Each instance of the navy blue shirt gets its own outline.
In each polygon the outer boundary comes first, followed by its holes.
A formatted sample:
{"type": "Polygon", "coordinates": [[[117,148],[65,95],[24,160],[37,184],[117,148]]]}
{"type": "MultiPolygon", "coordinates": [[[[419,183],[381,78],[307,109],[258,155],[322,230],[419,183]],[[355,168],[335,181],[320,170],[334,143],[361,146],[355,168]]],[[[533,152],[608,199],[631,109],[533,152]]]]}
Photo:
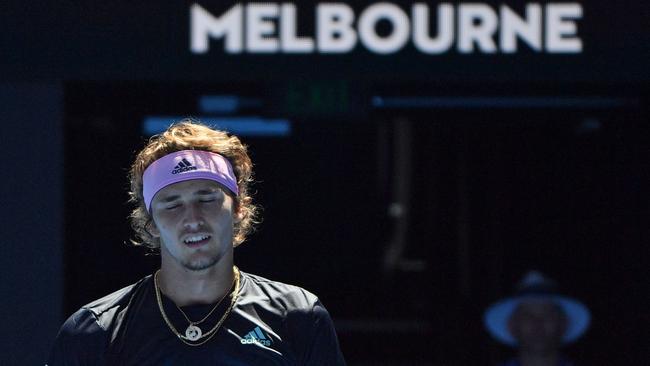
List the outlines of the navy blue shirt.
{"type": "MultiPolygon", "coordinates": [[[[186,345],[171,331],[162,318],[156,299],[154,286],[150,276],[143,281],[140,294],[128,302],[128,306],[114,305],[97,307],[95,302],[83,307],[65,322],[58,335],[48,363],[49,366],[113,365],[174,365],[345,365],[330,316],[316,296],[299,287],[268,280],[261,277],[241,272],[241,286],[238,299],[233,309],[213,338],[203,345],[195,347],[186,345]],[[107,352],[111,343],[120,344],[116,352],[107,352]]],[[[188,323],[170,299],[163,296],[163,305],[167,316],[179,332],[183,332],[188,323]]],[[[229,299],[225,299],[208,319],[200,326],[205,333],[216,324],[229,306],[229,299]]],[[[209,312],[213,305],[196,305],[181,308],[191,320],[199,320],[209,312]]],[[[134,290],[128,287],[108,296],[123,298],[134,290]]]]}

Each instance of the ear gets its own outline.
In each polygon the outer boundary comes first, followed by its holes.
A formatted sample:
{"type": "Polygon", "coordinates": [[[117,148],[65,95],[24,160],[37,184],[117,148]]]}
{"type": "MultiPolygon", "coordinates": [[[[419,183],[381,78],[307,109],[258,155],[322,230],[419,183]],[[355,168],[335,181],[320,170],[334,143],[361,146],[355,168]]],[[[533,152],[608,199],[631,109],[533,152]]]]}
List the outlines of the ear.
{"type": "Polygon", "coordinates": [[[239,223],[243,220],[245,216],[244,211],[245,210],[241,209],[241,205],[237,204],[236,207],[233,217],[234,219],[234,223],[239,223]]]}
{"type": "Polygon", "coordinates": [[[147,232],[155,238],[159,238],[160,237],[160,233],[153,219],[150,219],[145,226],[147,232]]]}

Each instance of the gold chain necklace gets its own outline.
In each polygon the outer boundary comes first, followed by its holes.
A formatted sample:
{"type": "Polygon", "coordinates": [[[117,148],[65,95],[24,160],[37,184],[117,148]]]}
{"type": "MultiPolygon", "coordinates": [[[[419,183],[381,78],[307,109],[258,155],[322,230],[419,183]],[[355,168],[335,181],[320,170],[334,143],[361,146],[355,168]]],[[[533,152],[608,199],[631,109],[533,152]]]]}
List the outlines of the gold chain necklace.
{"type": "MultiPolygon", "coordinates": [[[[174,304],[179,311],[190,325],[190,326],[194,326],[198,325],[202,323],[210,317],[210,316],[228,295],[228,293],[222,297],[217,303],[209,312],[207,315],[200,320],[195,322],[191,321],[184,311],[175,303],[174,304]]],[[[233,275],[233,282],[231,285],[229,293],[232,289],[235,283],[235,279],[233,275]]]]}
{"type": "MultiPolygon", "coordinates": [[[[240,286],[240,274],[239,269],[235,266],[233,266],[234,277],[234,290],[231,297],[231,303],[224,314],[213,328],[204,334],[196,324],[204,321],[216,308],[219,304],[202,320],[193,324],[181,310],[181,312],[190,324],[186,330],[186,334],[184,335],[180,334],[170,321],[165,313],[161,297],[161,292],[158,285],[158,279],[159,269],[154,275],[154,282],[157,301],[160,312],[165,322],[171,331],[184,343],[190,346],[199,346],[209,341],[215,334],[232,310],[238,298],[240,286]],[[200,340],[204,338],[207,338],[202,341],[197,343],[192,343],[200,340]]],[[[222,298],[219,303],[224,299],[222,298]]]]}

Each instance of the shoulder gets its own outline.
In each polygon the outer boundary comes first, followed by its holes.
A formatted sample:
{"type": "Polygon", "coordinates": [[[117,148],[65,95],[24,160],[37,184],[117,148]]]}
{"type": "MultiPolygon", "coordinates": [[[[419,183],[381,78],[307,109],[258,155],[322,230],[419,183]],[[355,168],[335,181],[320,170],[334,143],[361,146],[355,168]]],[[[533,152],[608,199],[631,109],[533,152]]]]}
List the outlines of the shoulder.
{"type": "Polygon", "coordinates": [[[284,337],[290,344],[299,365],[345,365],[338,341],[333,323],[328,312],[321,303],[317,296],[301,287],[267,279],[262,277],[242,272],[243,285],[242,292],[244,304],[255,308],[255,314],[266,314],[273,314],[281,319],[284,337]]]}
{"type": "Polygon", "coordinates": [[[320,332],[320,331],[333,332],[333,325],[330,315],[317,296],[311,292],[301,287],[267,279],[263,277],[242,272],[243,285],[239,304],[245,306],[251,306],[255,308],[257,314],[273,314],[281,318],[284,325],[290,333],[304,337],[307,333],[320,332]]]}
{"type": "Polygon", "coordinates": [[[272,280],[245,272],[241,272],[242,276],[243,301],[255,301],[268,303],[288,312],[304,310],[311,311],[319,301],[316,295],[301,287],[272,280]]]}
{"type": "Polygon", "coordinates": [[[49,355],[47,365],[57,366],[62,365],[67,365],[100,364],[99,354],[101,355],[107,344],[107,332],[100,327],[92,313],[86,309],[81,308],[67,319],[62,326],[55,340],[49,355]]]}
{"type": "Polygon", "coordinates": [[[85,314],[86,317],[92,316],[95,320],[100,328],[105,330],[109,328],[113,319],[120,310],[127,306],[130,301],[135,290],[145,283],[149,281],[151,276],[148,276],[133,284],[120,289],[103,297],[93,301],[81,307],[81,309],[72,315],[79,314],[85,314]]]}
{"type": "Polygon", "coordinates": [[[147,278],[130,285],[91,302],[83,306],[68,318],[61,329],[61,331],[71,335],[77,333],[82,333],[87,334],[94,324],[98,330],[107,330],[110,326],[111,321],[119,309],[125,306],[128,302],[135,287],[147,278]]]}
{"type": "Polygon", "coordinates": [[[52,352],[52,357],[57,359],[56,355],[70,355],[95,354],[97,350],[105,348],[109,340],[109,336],[115,328],[115,320],[121,317],[118,314],[127,308],[133,293],[149,277],[146,277],[136,283],[121,289],[83,306],[69,317],[64,323],[60,329],[54,344],[52,352]]]}

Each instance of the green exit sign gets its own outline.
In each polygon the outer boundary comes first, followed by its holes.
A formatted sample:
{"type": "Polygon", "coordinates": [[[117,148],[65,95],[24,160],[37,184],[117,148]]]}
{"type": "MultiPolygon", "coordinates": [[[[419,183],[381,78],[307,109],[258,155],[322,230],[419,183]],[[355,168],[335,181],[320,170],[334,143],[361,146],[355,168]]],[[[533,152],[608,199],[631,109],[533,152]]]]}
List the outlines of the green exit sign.
{"type": "Polygon", "coordinates": [[[285,113],[291,116],[303,116],[316,117],[321,116],[325,117],[335,115],[347,114],[351,112],[350,92],[347,81],[338,81],[291,82],[286,87],[283,104],[285,113]]]}

